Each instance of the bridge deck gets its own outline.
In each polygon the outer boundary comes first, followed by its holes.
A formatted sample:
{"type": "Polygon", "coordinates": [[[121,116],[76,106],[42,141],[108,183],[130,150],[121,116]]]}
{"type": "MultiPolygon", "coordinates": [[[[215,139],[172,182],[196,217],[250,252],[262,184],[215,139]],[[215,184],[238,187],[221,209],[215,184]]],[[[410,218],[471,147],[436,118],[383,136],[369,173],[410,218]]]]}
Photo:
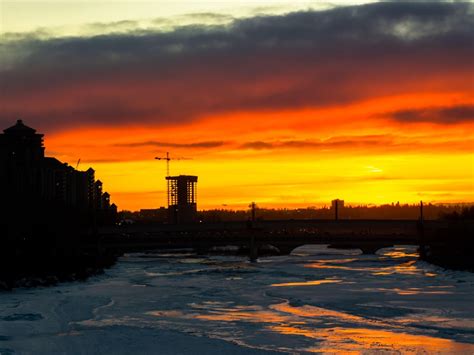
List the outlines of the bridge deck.
{"type": "Polygon", "coordinates": [[[420,222],[412,220],[287,220],[283,221],[258,221],[249,228],[248,222],[229,222],[206,224],[180,225],[135,225],[101,229],[100,234],[102,242],[105,247],[127,250],[138,250],[168,248],[193,248],[199,250],[206,250],[213,247],[233,245],[243,248],[259,248],[264,245],[271,245],[279,249],[283,253],[287,253],[299,246],[310,244],[330,244],[334,246],[359,248],[367,252],[372,252],[380,248],[400,244],[420,244],[421,238],[443,226],[444,222],[438,221],[426,221],[423,225],[423,234],[420,233],[420,222]]]}

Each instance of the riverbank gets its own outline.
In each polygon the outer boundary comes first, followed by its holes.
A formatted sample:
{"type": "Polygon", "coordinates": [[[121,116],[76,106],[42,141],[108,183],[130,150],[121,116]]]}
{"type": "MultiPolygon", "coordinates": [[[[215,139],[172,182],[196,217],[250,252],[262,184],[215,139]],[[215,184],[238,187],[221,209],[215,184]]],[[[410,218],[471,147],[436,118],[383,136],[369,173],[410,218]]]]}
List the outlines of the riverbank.
{"type": "Polygon", "coordinates": [[[474,224],[472,220],[458,220],[456,221],[450,221],[446,227],[437,229],[434,235],[427,239],[422,239],[419,247],[420,259],[428,262],[448,269],[459,270],[474,271],[474,224]]]}
{"type": "Polygon", "coordinates": [[[61,282],[84,280],[93,275],[101,274],[107,268],[111,267],[116,262],[118,255],[102,252],[86,252],[70,251],[51,254],[41,250],[24,252],[16,250],[8,254],[2,254],[0,264],[0,290],[6,291],[21,287],[34,287],[55,285],[61,282]]]}

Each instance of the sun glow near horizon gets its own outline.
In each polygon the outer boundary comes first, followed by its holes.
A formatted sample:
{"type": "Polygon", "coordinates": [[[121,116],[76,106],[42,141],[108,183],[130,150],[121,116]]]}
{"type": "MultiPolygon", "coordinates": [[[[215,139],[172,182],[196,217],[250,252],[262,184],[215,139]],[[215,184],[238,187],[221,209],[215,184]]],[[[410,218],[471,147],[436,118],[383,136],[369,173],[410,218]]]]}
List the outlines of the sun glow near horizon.
{"type": "MultiPolygon", "coordinates": [[[[89,128],[77,131],[69,130],[46,136],[47,148],[72,165],[81,157],[82,168],[93,167],[121,209],[157,208],[166,204],[165,163],[152,159],[170,150],[172,157],[185,157],[189,159],[170,162],[171,174],[193,174],[199,176],[198,191],[198,205],[199,209],[222,208],[246,209],[250,201],[256,201],[263,207],[300,207],[328,205],[333,198],[342,198],[355,204],[381,204],[395,202],[416,203],[422,200],[429,202],[474,202],[473,175],[472,124],[443,125],[428,123],[396,123],[378,115],[376,107],[400,109],[400,99],[386,98],[380,103],[371,105],[359,103],[343,107],[295,111],[233,113],[231,117],[208,117],[185,125],[150,127],[89,128]],[[84,136],[90,137],[92,144],[76,144],[84,136]],[[290,124],[284,119],[278,118],[290,115],[294,118],[290,124]],[[356,117],[355,121],[344,119],[351,115],[356,117]],[[226,134],[232,130],[232,137],[226,134]]],[[[443,95],[449,102],[453,102],[449,95],[443,95]]],[[[440,100],[441,96],[431,98],[440,100]]]]}

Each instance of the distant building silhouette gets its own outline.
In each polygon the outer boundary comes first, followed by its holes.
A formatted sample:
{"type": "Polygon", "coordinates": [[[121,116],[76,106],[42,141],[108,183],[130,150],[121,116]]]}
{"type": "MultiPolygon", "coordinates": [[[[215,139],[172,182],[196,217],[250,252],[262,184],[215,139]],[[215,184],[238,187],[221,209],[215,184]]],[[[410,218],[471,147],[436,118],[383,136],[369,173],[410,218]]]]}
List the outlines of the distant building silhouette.
{"type": "Polygon", "coordinates": [[[43,135],[36,133],[36,130],[25,125],[22,121],[18,120],[15,125],[4,130],[0,137],[0,190],[1,194],[0,205],[2,216],[10,215],[10,220],[33,221],[40,223],[57,218],[61,215],[67,219],[71,218],[77,222],[85,225],[92,220],[96,223],[101,223],[114,218],[116,211],[116,206],[110,203],[110,195],[102,192],[102,185],[101,181],[95,181],[95,171],[91,168],[86,171],[79,171],[55,158],[45,157],[44,152],[43,135]]]}
{"type": "Polygon", "coordinates": [[[135,214],[136,219],[140,221],[147,222],[154,222],[165,223],[168,221],[169,215],[168,208],[162,207],[154,209],[140,209],[140,211],[136,213],[135,214]]]}
{"type": "Polygon", "coordinates": [[[195,222],[197,219],[197,190],[196,185],[198,180],[198,176],[182,175],[177,176],[167,176],[166,179],[168,183],[168,206],[169,222],[174,224],[195,222]]]}
{"type": "Polygon", "coordinates": [[[332,208],[334,211],[334,215],[336,220],[338,220],[340,217],[342,209],[343,211],[344,205],[344,200],[336,199],[335,199],[331,201],[332,208]]]}
{"type": "Polygon", "coordinates": [[[340,208],[344,208],[344,200],[336,199],[335,199],[331,201],[331,205],[333,209],[337,207],[340,208]]]}

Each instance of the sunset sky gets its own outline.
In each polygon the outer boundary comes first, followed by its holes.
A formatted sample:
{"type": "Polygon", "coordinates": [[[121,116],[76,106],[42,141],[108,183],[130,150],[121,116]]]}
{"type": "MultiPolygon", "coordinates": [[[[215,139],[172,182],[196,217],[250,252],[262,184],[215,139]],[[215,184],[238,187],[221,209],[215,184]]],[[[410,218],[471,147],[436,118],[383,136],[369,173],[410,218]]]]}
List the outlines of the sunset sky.
{"type": "Polygon", "coordinates": [[[335,1],[331,2],[287,0],[219,1],[48,1],[1,1],[0,8],[0,126],[5,129],[19,119],[45,135],[46,153],[74,166],[80,158],[81,171],[91,166],[121,209],[153,208],[166,205],[166,164],[153,158],[167,154],[185,159],[170,162],[171,174],[198,175],[198,208],[245,208],[252,201],[263,207],[298,207],[328,205],[333,198],[342,198],[350,204],[436,202],[474,202],[474,5],[469,3],[335,1]]]}

